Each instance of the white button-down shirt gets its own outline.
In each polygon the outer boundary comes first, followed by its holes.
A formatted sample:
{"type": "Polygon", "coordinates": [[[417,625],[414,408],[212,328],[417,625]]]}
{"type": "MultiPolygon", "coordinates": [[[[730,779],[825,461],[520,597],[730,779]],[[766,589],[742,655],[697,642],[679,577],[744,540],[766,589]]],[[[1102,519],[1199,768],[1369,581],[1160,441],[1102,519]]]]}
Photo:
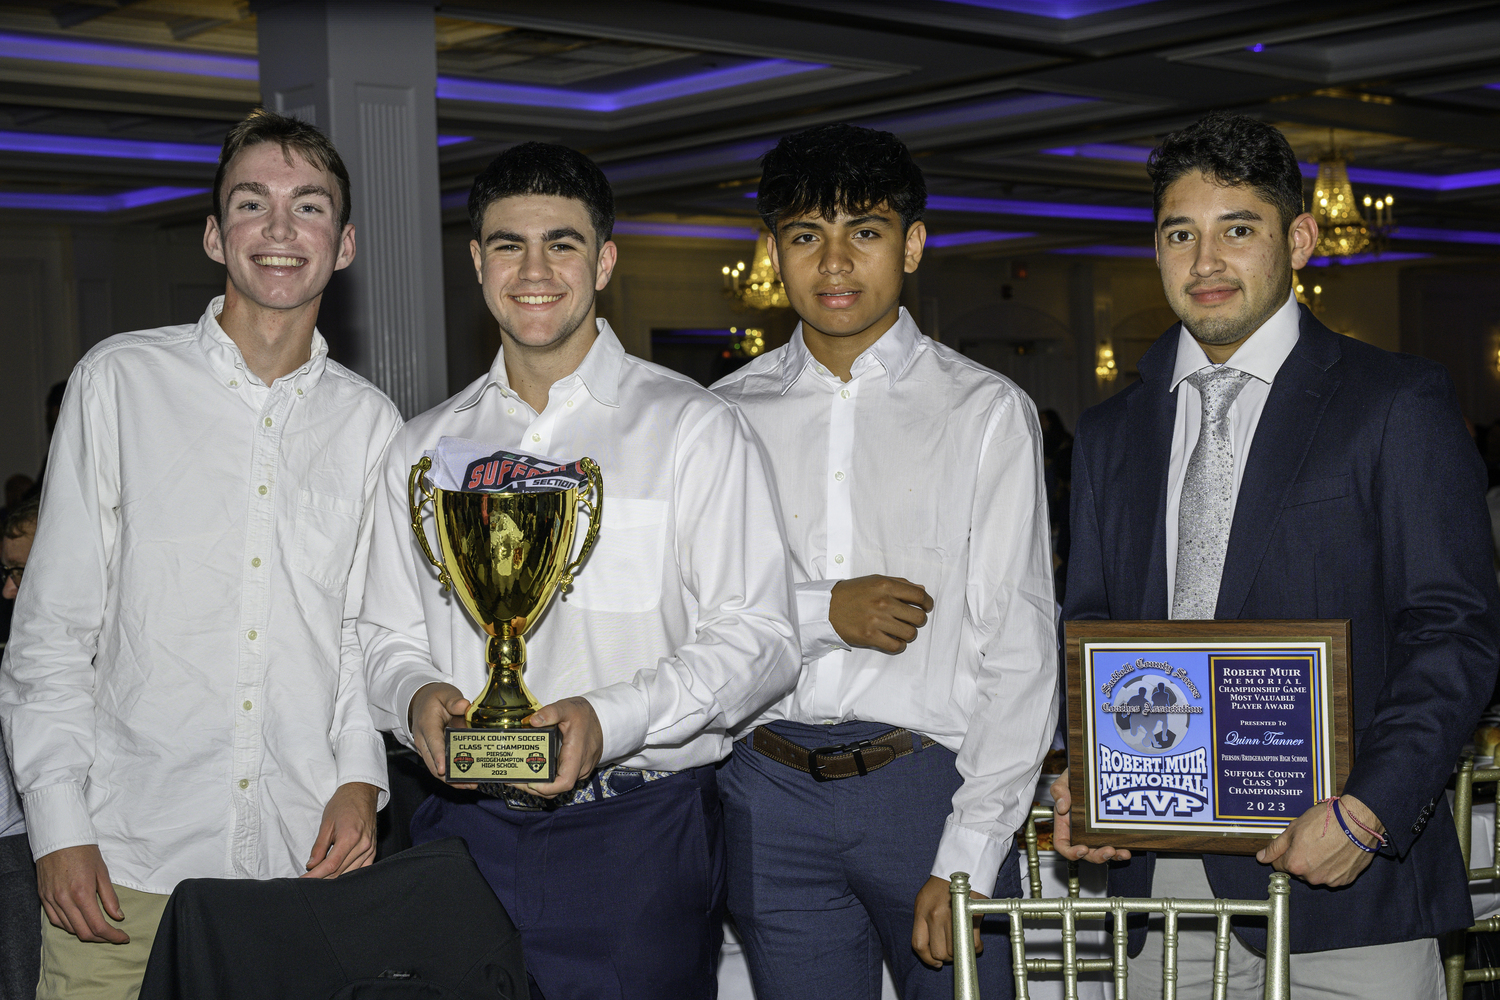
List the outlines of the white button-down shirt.
{"type": "MultiPolygon", "coordinates": [[[[605,320],[598,320],[599,336],[576,371],[553,384],[540,414],[509,388],[502,351],[488,372],[452,399],[410,421],[393,444],[387,460],[359,626],[377,723],[409,744],[408,707],[418,688],[447,681],[474,698],[487,680],[483,634],[451,592],[444,593],[412,530],[407,488],[411,466],[444,435],[566,460],[591,457],[601,466],[604,501],[599,541],[566,595],[557,596],[527,634],[527,685],[543,704],[579,694],[589,699],[601,722],[604,746],[601,762],[673,771],[716,762],[730,751],[729,731],[785,694],[796,680],[798,661],[790,578],[770,474],[759,446],[737,410],[680,375],[627,355],[605,320]]],[[[581,517],[574,548],[581,545],[588,519],[581,517]]],[[[433,531],[430,506],[424,514],[430,539],[433,531]]]]}
{"type": "Polygon", "coordinates": [[[361,598],[369,502],[379,481],[379,457],[401,423],[398,412],[378,389],[330,360],[317,333],[309,362],[269,386],[258,380],[216,320],[223,298],[215,298],[197,323],[113,336],[91,351],[72,372],[51,446],[38,526],[0,675],[0,713],[36,857],[70,846],[98,844],[115,883],[163,894],[187,877],[285,877],[303,874],[327,802],[338,785],[355,780],[386,788],[385,750],[369,713],[353,619],[361,598]]]}
{"type": "Polygon", "coordinates": [[[14,781],[8,759],[0,759],[0,838],[24,834],[26,830],[24,815],[18,793],[15,788],[14,781]]]}
{"type": "MultiPolygon", "coordinates": [[[[1255,432],[1275,376],[1295,346],[1300,335],[1300,313],[1294,294],[1289,294],[1287,302],[1237,349],[1226,365],[1251,375],[1232,404],[1227,417],[1233,454],[1232,501],[1237,499],[1255,432]]],[[[1215,367],[1185,325],[1180,328],[1177,357],[1170,385],[1177,397],[1168,473],[1168,496],[1165,525],[1168,608],[1173,604],[1181,493],[1188,461],[1198,441],[1202,417],[1202,396],[1187,377],[1202,369],[1215,367]]]]}
{"type": "Polygon", "coordinates": [[[1044,754],[1051,744],[1057,716],[1055,605],[1039,427],[1034,404],[1012,382],[924,336],[903,309],[896,324],[854,361],[847,384],[819,364],[806,349],[800,326],[789,344],[756,359],[715,386],[715,391],[741,407],[763,441],[775,468],[797,585],[804,670],[797,690],[760,719],[810,723],[879,722],[927,734],[956,753],[962,779],[931,870],[940,879],[965,870],[976,885],[992,885],[1015,832],[1026,821],[1044,754]],[[831,590],[838,581],[872,574],[902,577],[924,586],[935,604],[928,622],[902,654],[846,646],[828,621],[831,590]]]}

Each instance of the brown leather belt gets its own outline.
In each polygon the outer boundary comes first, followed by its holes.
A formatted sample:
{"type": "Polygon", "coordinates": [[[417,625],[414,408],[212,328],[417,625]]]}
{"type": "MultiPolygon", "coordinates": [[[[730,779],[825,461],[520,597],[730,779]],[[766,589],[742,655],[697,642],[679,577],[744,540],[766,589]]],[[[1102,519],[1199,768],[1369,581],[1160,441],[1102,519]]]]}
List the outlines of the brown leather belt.
{"type": "Polygon", "coordinates": [[[934,745],[935,740],[898,728],[872,739],[808,750],[774,732],[765,726],[759,726],[753,731],[751,739],[752,749],[777,762],[809,774],[816,780],[822,782],[865,775],[915,751],[914,737],[918,738],[923,749],[934,745]]]}

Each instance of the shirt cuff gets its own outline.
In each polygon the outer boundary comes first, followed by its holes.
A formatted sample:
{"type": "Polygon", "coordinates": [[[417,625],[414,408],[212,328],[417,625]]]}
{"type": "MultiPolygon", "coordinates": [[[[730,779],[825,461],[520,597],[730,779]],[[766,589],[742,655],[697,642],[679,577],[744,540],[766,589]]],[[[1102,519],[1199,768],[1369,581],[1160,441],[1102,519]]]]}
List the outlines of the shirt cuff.
{"type": "Polygon", "coordinates": [[[1001,866],[1009,852],[1013,837],[998,839],[956,824],[950,817],[946,822],[930,875],[948,881],[955,872],[968,872],[972,890],[986,896],[992,896],[1001,866]]]}
{"type": "Polygon", "coordinates": [[[644,695],[631,684],[622,682],[591,691],[584,696],[594,709],[601,725],[603,748],[600,759],[601,766],[622,760],[639,752],[644,746],[649,724],[649,705],[644,695]]]}
{"type": "Polygon", "coordinates": [[[68,847],[97,844],[98,840],[84,795],[82,782],[62,782],[29,791],[23,795],[23,808],[28,824],[28,833],[34,860],[68,847]]]}
{"type": "Polygon", "coordinates": [[[335,745],[335,756],[337,785],[341,786],[353,782],[363,782],[379,788],[376,812],[386,807],[390,797],[388,771],[384,743],[375,733],[356,732],[340,736],[335,745]]]}
{"type": "Polygon", "coordinates": [[[414,739],[409,727],[411,701],[422,687],[435,683],[452,683],[450,678],[430,668],[416,670],[398,682],[395,692],[394,703],[391,707],[395,720],[395,727],[391,731],[398,740],[409,748],[415,750],[414,739]]]}
{"type": "Polygon", "coordinates": [[[839,580],[818,580],[799,584],[796,588],[796,607],[803,662],[810,662],[837,650],[847,650],[851,648],[838,634],[831,624],[829,617],[832,590],[839,580]]]}

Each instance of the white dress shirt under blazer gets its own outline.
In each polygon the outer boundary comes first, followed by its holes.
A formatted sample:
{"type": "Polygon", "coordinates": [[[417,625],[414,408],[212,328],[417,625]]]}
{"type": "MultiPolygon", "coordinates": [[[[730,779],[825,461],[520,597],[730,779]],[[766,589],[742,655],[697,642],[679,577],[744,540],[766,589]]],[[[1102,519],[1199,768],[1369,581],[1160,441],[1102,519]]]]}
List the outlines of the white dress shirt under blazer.
{"type": "MultiPolygon", "coordinates": [[[[794,684],[798,665],[790,576],[769,469],[741,413],[685,377],[626,354],[607,322],[598,320],[598,338],[576,371],[553,384],[540,415],[509,387],[502,350],[489,371],[455,397],[407,423],[387,458],[359,629],[365,648],[370,695],[379,723],[410,745],[408,710],[412,697],[427,683],[448,681],[473,698],[487,679],[483,635],[452,592],[443,592],[413,533],[408,502],[409,469],[443,436],[465,437],[488,445],[567,460],[591,457],[601,466],[604,500],[599,541],[567,593],[556,596],[528,634],[527,684],[543,705],[570,696],[586,696],[599,716],[604,745],[601,763],[674,771],[717,762],[730,751],[729,730],[779,698],[794,684]]],[[[588,519],[581,516],[573,550],[580,549],[588,519]]],[[[425,528],[436,545],[429,505],[425,528]]]]}
{"type": "MultiPolygon", "coordinates": [[[[1237,499],[1252,442],[1275,376],[1295,346],[1299,337],[1300,314],[1295,295],[1289,294],[1287,302],[1237,349],[1226,365],[1251,375],[1231,405],[1228,420],[1233,456],[1232,499],[1237,499]]],[[[1186,377],[1202,369],[1215,367],[1184,324],[1179,330],[1178,351],[1170,385],[1177,395],[1172,443],[1169,457],[1167,506],[1165,514],[1167,586],[1167,607],[1171,607],[1174,593],[1181,494],[1188,461],[1198,441],[1202,417],[1201,393],[1186,377]]]]}
{"type": "Polygon", "coordinates": [[[338,785],[359,780],[386,789],[385,749],[370,717],[353,619],[361,600],[368,506],[378,483],[379,457],[401,422],[397,410],[377,388],[327,358],[327,344],[315,331],[310,361],[268,387],[247,368],[239,350],[218,324],[219,296],[196,323],[112,336],[89,352],[71,374],[51,446],[38,525],[0,678],[0,712],[36,858],[71,845],[98,844],[114,883],[162,894],[189,877],[288,877],[303,874],[326,804],[338,785]]]}
{"type": "Polygon", "coordinates": [[[769,352],[718,383],[714,390],[742,408],[772,457],[794,567],[804,666],[796,691],[756,721],[784,719],[805,723],[878,722],[926,734],[956,753],[963,784],[957,793],[930,873],[943,879],[966,870],[976,885],[992,885],[1015,832],[1026,821],[1044,754],[1051,744],[1057,718],[1055,603],[1039,425],[1033,403],[1014,383],[921,334],[904,308],[896,324],[854,361],[847,384],[819,364],[806,349],[800,325],[788,345],[769,352]],[[902,654],[846,646],[829,623],[830,592],[838,581],[872,574],[902,577],[924,586],[935,604],[928,622],[902,654]]]}

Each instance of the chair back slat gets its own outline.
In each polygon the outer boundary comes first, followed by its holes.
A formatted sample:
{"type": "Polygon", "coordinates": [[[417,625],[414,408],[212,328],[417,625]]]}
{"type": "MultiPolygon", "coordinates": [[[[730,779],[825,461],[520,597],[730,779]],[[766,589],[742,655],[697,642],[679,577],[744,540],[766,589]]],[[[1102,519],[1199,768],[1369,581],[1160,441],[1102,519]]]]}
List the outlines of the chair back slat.
{"type": "Polygon", "coordinates": [[[1080,972],[1113,971],[1116,1000],[1128,1000],[1128,913],[1163,913],[1163,1000],[1176,1000],[1179,917],[1183,914],[1210,914],[1215,916],[1214,996],[1222,1000],[1227,988],[1227,958],[1232,915],[1264,916],[1267,926],[1265,1000],[1290,1000],[1289,973],[1289,875],[1272,873],[1266,900],[1098,898],[973,899],[968,875],[959,871],[951,879],[952,916],[954,932],[954,1000],[980,1000],[972,930],[974,916],[1008,914],[1016,998],[1029,1000],[1028,972],[1062,972],[1065,1000],[1077,1000],[1080,972]],[[1063,960],[1026,959],[1024,921],[1029,918],[1059,919],[1062,924],[1063,960]],[[1113,915],[1111,960],[1077,958],[1077,919],[1101,917],[1113,915]]]}
{"type": "MultiPolygon", "coordinates": [[[[1463,863],[1470,881],[1487,881],[1500,878],[1500,815],[1494,825],[1492,864],[1485,868],[1472,868],[1473,789],[1475,784],[1500,782],[1500,767],[1475,768],[1472,756],[1466,753],[1459,765],[1455,782],[1453,812],[1463,863]]],[[[1465,969],[1468,934],[1487,932],[1500,928],[1500,918],[1482,918],[1466,931],[1457,931],[1448,935],[1444,964],[1448,1000],[1462,1000],[1465,983],[1500,981],[1500,968],[1465,969]]]]}
{"type": "Polygon", "coordinates": [[[1122,905],[1112,906],[1113,925],[1112,930],[1112,943],[1116,999],[1121,1000],[1128,1000],[1128,939],[1127,912],[1122,905]]]}
{"type": "Polygon", "coordinates": [[[1178,912],[1173,904],[1176,900],[1166,900],[1163,916],[1162,946],[1163,950],[1162,967],[1162,1000],[1176,1000],[1178,912]]]}
{"type": "Polygon", "coordinates": [[[1229,937],[1231,932],[1231,915],[1222,911],[1217,917],[1215,933],[1215,951],[1213,971],[1213,1000],[1227,1000],[1228,960],[1230,945],[1229,937]]]}

